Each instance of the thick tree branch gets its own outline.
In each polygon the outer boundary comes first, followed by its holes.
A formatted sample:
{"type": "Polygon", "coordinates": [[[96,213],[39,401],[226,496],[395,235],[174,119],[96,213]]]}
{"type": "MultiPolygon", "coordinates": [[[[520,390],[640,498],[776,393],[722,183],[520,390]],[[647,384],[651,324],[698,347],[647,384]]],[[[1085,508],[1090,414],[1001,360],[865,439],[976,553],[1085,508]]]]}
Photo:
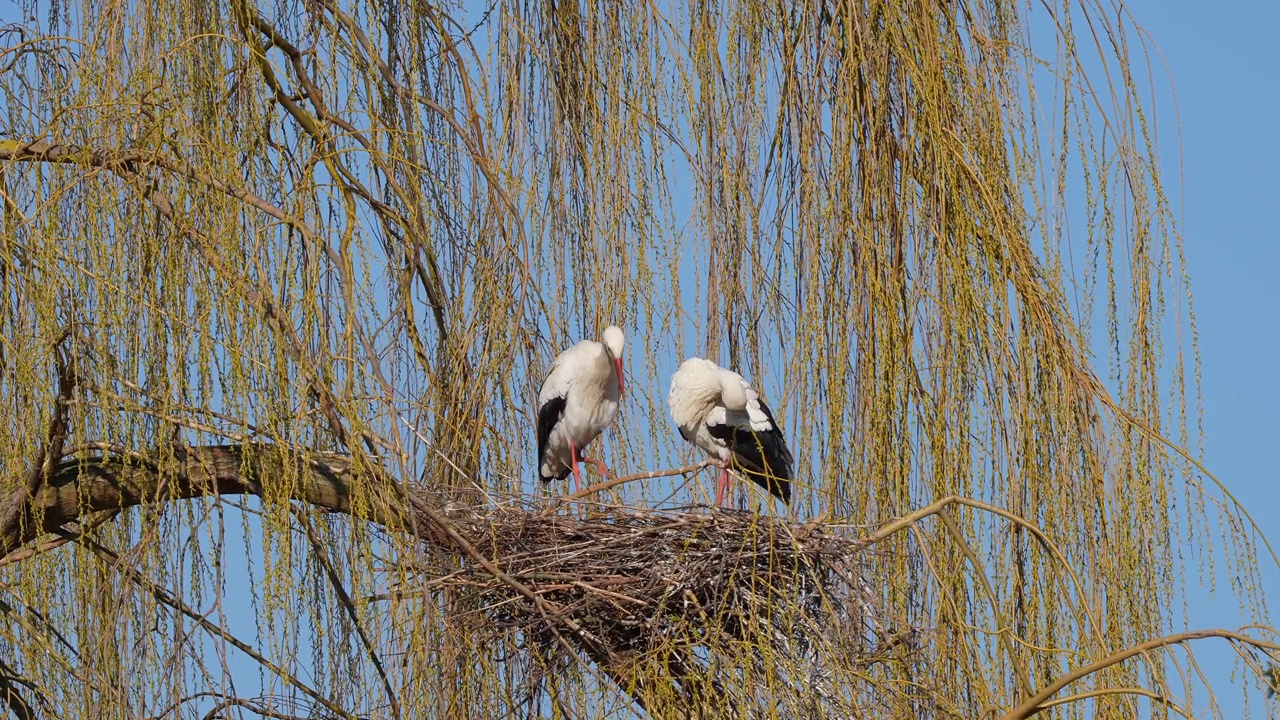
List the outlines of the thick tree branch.
{"type": "Polygon", "coordinates": [[[46,436],[46,444],[37,461],[32,464],[24,483],[9,493],[0,509],[0,539],[17,532],[23,517],[23,510],[28,507],[28,499],[35,495],[41,485],[48,477],[54,466],[62,457],[68,430],[67,407],[75,388],[75,377],[61,346],[70,334],[69,329],[62,333],[55,342],[56,367],[58,379],[58,392],[46,436]]]}
{"type": "Polygon", "coordinates": [[[0,698],[17,720],[35,720],[38,716],[33,708],[29,705],[18,691],[17,685],[20,677],[0,658],[0,698]]]}
{"type": "Polygon", "coordinates": [[[32,539],[94,513],[151,503],[213,495],[262,494],[262,478],[297,477],[290,497],[321,508],[356,515],[387,528],[401,527],[407,515],[388,484],[386,497],[354,509],[351,501],[355,480],[349,460],[342,456],[314,456],[307,461],[287,457],[281,449],[265,446],[216,446],[174,449],[169,459],[155,458],[149,463],[113,456],[64,459],[54,467],[47,481],[21,509],[21,519],[0,536],[0,554],[8,554],[32,539]]]}

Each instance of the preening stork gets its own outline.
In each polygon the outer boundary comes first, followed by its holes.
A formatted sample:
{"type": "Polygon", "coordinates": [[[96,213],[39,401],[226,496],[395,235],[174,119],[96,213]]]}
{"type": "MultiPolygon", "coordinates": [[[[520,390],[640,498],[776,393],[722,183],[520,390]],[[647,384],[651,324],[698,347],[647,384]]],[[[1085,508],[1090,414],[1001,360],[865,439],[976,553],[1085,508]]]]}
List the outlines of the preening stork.
{"type": "Polygon", "coordinates": [[[584,458],[581,449],[599,436],[615,419],[623,396],[624,378],[621,356],[625,342],[623,332],[617,326],[609,326],[603,333],[600,341],[584,340],[560,353],[553,362],[538,395],[537,426],[539,476],[542,482],[564,478],[572,471],[576,490],[581,487],[579,462],[591,462],[606,476],[609,470],[601,460],[584,458]]]}
{"type": "Polygon", "coordinates": [[[793,458],[787,447],[780,428],[767,405],[738,373],[725,369],[708,360],[694,357],[686,360],[672,377],[668,400],[672,416],[684,438],[707,452],[719,462],[721,469],[717,484],[716,504],[721,505],[729,483],[729,468],[734,469],[784,502],[789,502],[793,458]]]}

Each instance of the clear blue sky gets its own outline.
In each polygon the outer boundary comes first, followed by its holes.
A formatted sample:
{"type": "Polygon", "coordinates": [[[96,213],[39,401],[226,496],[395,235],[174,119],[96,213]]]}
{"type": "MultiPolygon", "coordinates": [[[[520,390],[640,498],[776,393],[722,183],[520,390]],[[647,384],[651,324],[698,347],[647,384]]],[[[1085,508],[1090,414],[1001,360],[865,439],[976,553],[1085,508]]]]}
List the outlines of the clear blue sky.
{"type": "MultiPolygon", "coordinates": [[[[1273,511],[1280,501],[1280,377],[1278,373],[1280,288],[1275,271],[1280,264],[1280,238],[1276,215],[1280,207],[1280,80],[1275,28],[1280,26],[1280,3],[1252,0],[1210,4],[1183,0],[1136,0],[1127,6],[1159,47],[1172,76],[1181,123],[1183,193],[1180,202],[1202,351],[1207,465],[1250,510],[1274,545],[1280,538],[1280,514],[1273,511]]],[[[1192,587],[1189,619],[1192,627],[1233,626],[1240,622],[1232,599],[1192,587]]],[[[1168,77],[1157,78],[1165,173],[1176,173],[1177,137],[1168,77]]],[[[1213,677],[1225,682],[1235,655],[1223,644],[1198,649],[1201,660],[1221,659],[1207,664],[1213,677]]],[[[1274,604],[1280,585],[1280,571],[1269,569],[1264,587],[1274,604]]],[[[1227,692],[1219,696],[1227,718],[1239,711],[1241,699],[1227,692]]]]}
{"type": "MultiPolygon", "coordinates": [[[[1280,288],[1275,272],[1280,263],[1280,237],[1276,215],[1280,208],[1280,62],[1274,32],[1280,21],[1280,4],[1260,1],[1208,5],[1180,0],[1141,0],[1130,7],[1161,47],[1176,85],[1182,126],[1185,234],[1203,354],[1206,448],[1209,465],[1252,510],[1273,539],[1280,539],[1280,516],[1270,511],[1280,500],[1276,471],[1280,463],[1280,377],[1278,373],[1280,288]]],[[[1166,147],[1176,139],[1166,134],[1166,147]]]]}

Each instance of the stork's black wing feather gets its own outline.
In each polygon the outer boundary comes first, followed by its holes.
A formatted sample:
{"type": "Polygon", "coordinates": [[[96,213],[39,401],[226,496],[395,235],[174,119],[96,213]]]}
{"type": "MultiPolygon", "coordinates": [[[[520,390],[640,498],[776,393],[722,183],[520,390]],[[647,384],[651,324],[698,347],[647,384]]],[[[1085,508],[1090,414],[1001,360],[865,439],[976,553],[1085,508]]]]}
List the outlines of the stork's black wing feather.
{"type": "Polygon", "coordinates": [[[763,399],[757,399],[757,403],[769,421],[770,429],[767,434],[771,436],[775,445],[774,450],[771,456],[770,465],[781,470],[780,477],[791,480],[792,467],[794,459],[786,444],[779,424],[774,417],[770,409],[763,399]]]}
{"type": "Polygon", "coordinates": [[[753,431],[749,425],[708,425],[708,431],[712,436],[725,442],[731,450],[735,467],[749,479],[786,503],[790,500],[790,486],[793,458],[786,444],[778,424],[766,404],[761,399],[758,404],[769,421],[770,429],[763,431],[753,431]]]}
{"type": "MultiPolygon", "coordinates": [[[[541,467],[544,461],[544,455],[547,443],[553,429],[563,416],[566,402],[565,396],[551,398],[539,408],[537,422],[537,435],[538,451],[537,460],[539,469],[540,479],[545,482],[554,478],[541,476],[541,467]]],[[[567,467],[565,473],[554,479],[560,479],[568,475],[567,467]]]]}

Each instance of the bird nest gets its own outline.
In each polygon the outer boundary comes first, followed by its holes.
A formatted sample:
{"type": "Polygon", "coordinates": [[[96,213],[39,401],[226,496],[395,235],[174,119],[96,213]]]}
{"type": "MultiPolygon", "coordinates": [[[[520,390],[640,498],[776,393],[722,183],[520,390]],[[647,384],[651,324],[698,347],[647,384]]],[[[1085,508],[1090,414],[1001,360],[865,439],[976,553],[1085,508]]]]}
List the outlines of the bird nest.
{"type": "Polygon", "coordinates": [[[637,699],[636,686],[658,674],[677,692],[724,695],[716,666],[764,667],[773,678],[785,666],[813,695],[823,672],[818,656],[837,651],[845,658],[869,652],[877,633],[874,609],[859,567],[864,548],[854,539],[827,534],[817,524],[797,525],[736,510],[651,512],[615,510],[581,519],[572,514],[540,514],[502,507],[462,524],[480,554],[493,560],[489,569],[471,561],[449,573],[434,573],[433,584],[466,588],[469,605],[486,616],[491,626],[521,635],[527,646],[540,648],[544,656],[567,646],[584,652],[637,699]],[[837,635],[842,639],[838,651],[830,645],[837,635]]]}

